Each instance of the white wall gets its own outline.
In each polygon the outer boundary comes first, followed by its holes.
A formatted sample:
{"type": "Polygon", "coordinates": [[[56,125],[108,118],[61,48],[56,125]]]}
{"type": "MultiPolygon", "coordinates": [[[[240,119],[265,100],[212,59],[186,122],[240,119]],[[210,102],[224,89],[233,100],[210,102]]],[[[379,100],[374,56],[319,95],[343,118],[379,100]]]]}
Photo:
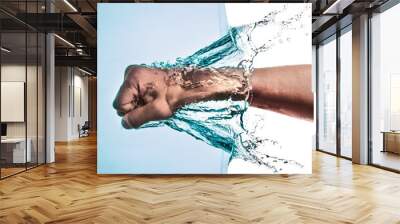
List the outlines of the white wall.
{"type": "MultiPolygon", "coordinates": [[[[2,65],[1,68],[1,81],[12,81],[25,82],[25,79],[26,69],[25,65],[11,64],[7,65],[2,65]]],[[[7,125],[7,137],[25,137],[25,123],[23,122],[8,122],[7,125]]],[[[28,71],[32,69],[32,67],[28,67],[28,71]]],[[[6,108],[1,108],[1,110],[6,110],[6,108]]]]}
{"type": "Polygon", "coordinates": [[[88,120],[88,78],[82,75],[85,75],[75,68],[69,67],[56,67],[55,100],[55,141],[67,141],[79,138],[78,128],[78,124],[81,125],[88,120]]]}
{"type": "MultiPolygon", "coordinates": [[[[38,67],[29,65],[13,63],[14,64],[3,64],[1,67],[1,82],[24,82],[26,85],[26,108],[23,107],[22,110],[26,110],[26,121],[20,122],[7,122],[7,137],[12,138],[24,138],[26,136],[30,141],[33,161],[36,162],[36,158],[39,158],[40,163],[44,162],[44,152],[45,138],[44,103],[44,76],[41,65],[38,67]],[[36,157],[36,152],[38,152],[40,156],[36,157]]],[[[10,110],[11,108],[3,108],[0,110],[10,110]]],[[[2,98],[7,96],[2,95],[2,98]]]]}
{"type": "MultiPolygon", "coordinates": [[[[36,86],[36,81],[30,76],[32,75],[36,76],[36,67],[32,66],[28,66],[16,64],[10,64],[6,65],[1,65],[1,82],[15,82],[13,81],[21,82],[26,82],[25,78],[27,72],[29,84],[30,87],[33,85],[36,86]]],[[[30,129],[32,126],[32,130],[36,130],[36,120],[37,118],[36,113],[32,113],[32,111],[36,111],[37,104],[36,103],[36,88],[31,88],[27,88],[27,106],[30,107],[27,112],[28,128],[28,138],[30,133],[31,133],[30,129]],[[35,124],[32,124],[33,120],[35,124]]],[[[25,137],[25,122],[7,122],[7,133],[8,137],[25,137]]],[[[7,108],[1,108],[1,110],[7,110],[7,108]]]]}
{"type": "Polygon", "coordinates": [[[56,67],[55,72],[55,129],[55,141],[66,141],[68,138],[68,132],[67,117],[69,116],[68,111],[68,99],[69,101],[68,90],[69,83],[68,68],[66,67],[56,67]]]}
{"type": "Polygon", "coordinates": [[[71,106],[74,105],[72,109],[72,113],[71,126],[72,127],[71,132],[72,138],[77,138],[79,137],[78,128],[77,129],[78,124],[82,126],[86,120],[87,122],[88,120],[88,77],[84,77],[83,78],[82,73],[79,72],[77,76],[76,71],[78,70],[75,70],[74,80],[73,84],[74,88],[73,87],[75,96],[71,96],[74,100],[73,104],[71,101],[71,106]]]}

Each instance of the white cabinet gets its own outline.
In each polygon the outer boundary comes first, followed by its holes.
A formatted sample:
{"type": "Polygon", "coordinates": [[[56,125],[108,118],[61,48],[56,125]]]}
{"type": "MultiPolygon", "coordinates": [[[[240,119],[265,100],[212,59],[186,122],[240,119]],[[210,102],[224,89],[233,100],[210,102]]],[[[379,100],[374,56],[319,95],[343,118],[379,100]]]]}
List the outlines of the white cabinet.
{"type": "Polygon", "coordinates": [[[2,139],[1,141],[2,147],[6,147],[6,150],[11,152],[12,156],[12,163],[20,163],[31,162],[32,158],[31,147],[32,149],[32,142],[30,138],[29,137],[25,143],[25,138],[8,138],[6,139],[2,139]],[[25,144],[27,144],[26,151],[25,150],[25,144]]]}

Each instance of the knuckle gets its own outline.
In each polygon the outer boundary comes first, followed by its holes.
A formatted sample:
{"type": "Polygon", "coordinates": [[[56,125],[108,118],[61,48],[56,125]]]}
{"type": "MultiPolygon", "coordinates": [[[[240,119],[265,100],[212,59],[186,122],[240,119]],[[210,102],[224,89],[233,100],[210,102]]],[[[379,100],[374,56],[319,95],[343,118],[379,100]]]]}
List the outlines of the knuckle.
{"type": "Polygon", "coordinates": [[[134,76],[134,75],[139,73],[143,71],[144,69],[144,67],[140,65],[129,65],[125,70],[125,78],[128,78],[134,76]]]}

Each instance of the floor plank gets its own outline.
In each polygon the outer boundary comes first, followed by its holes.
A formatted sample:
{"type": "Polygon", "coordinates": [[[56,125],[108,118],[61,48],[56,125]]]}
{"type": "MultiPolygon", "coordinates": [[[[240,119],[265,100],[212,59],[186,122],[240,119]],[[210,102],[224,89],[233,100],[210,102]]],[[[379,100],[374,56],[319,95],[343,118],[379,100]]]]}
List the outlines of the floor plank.
{"type": "Polygon", "coordinates": [[[0,181],[0,223],[400,223],[400,175],[369,166],[354,165],[349,161],[318,152],[313,153],[313,175],[238,175],[230,176],[196,175],[168,176],[96,175],[96,138],[92,136],[78,141],[56,144],[56,163],[42,166],[0,181]]]}

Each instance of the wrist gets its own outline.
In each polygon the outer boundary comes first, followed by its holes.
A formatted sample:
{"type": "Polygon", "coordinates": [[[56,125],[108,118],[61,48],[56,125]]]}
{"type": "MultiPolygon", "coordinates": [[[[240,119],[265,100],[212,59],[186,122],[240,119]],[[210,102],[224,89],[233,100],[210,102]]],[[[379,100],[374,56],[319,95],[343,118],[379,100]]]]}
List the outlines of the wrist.
{"type": "Polygon", "coordinates": [[[171,68],[163,70],[166,74],[165,78],[165,82],[167,87],[166,99],[168,104],[170,107],[171,111],[175,112],[179,107],[183,106],[183,98],[185,95],[184,91],[185,92],[184,88],[182,88],[183,78],[182,80],[183,69],[179,68],[171,68]]]}
{"type": "Polygon", "coordinates": [[[184,68],[172,68],[166,70],[166,81],[168,89],[167,99],[172,108],[178,108],[186,104],[203,101],[212,100],[221,100],[230,98],[234,100],[246,100],[250,90],[250,85],[249,80],[243,70],[241,69],[230,67],[224,67],[216,69],[214,68],[202,68],[186,67],[184,68]]]}

